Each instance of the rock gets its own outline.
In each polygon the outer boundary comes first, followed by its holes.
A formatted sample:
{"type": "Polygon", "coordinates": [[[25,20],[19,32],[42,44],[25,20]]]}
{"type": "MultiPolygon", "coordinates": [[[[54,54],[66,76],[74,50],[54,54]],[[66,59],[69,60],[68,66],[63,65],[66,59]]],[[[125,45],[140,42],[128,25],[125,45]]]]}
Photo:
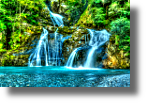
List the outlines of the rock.
{"type": "MultiPolygon", "coordinates": [[[[63,46],[62,52],[63,54],[64,59],[63,62],[64,65],[67,61],[70,55],[73,51],[75,49],[79,47],[86,47],[82,49],[84,50],[82,50],[78,51],[78,52],[75,59],[74,64],[74,66],[78,66],[77,67],[81,65],[81,64],[83,65],[86,59],[86,55],[88,51],[89,47],[88,49],[89,45],[87,48],[86,45],[88,45],[90,39],[90,35],[88,35],[88,33],[87,29],[83,28],[80,28],[76,29],[76,27],[71,27],[73,28],[67,29],[70,30],[70,29],[74,31],[72,34],[72,37],[67,40],[64,41],[63,46]]],[[[69,32],[71,31],[67,31],[69,32]]]]}
{"type": "Polygon", "coordinates": [[[114,69],[112,68],[117,69],[129,69],[130,67],[130,60],[127,56],[126,58],[126,52],[125,54],[123,50],[118,50],[118,47],[114,44],[111,42],[110,42],[107,47],[107,52],[106,50],[107,55],[107,59],[103,60],[104,69],[105,68],[109,68],[114,69]]]}

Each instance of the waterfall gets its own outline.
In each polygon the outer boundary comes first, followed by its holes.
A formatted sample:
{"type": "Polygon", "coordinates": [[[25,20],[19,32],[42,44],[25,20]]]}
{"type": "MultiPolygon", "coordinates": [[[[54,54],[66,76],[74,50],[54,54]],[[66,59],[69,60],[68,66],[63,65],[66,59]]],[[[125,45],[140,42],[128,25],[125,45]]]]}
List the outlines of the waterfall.
{"type": "Polygon", "coordinates": [[[95,55],[93,55],[95,51],[97,48],[96,47],[92,47],[89,51],[86,62],[85,63],[84,67],[92,67],[94,61],[93,60],[93,56],[95,55]]]}
{"type": "MultiPolygon", "coordinates": [[[[35,66],[40,66],[44,65],[46,66],[53,65],[57,66],[60,65],[62,57],[62,47],[64,40],[65,40],[71,37],[72,36],[63,37],[63,35],[57,33],[58,29],[58,27],[56,30],[53,35],[53,39],[48,40],[48,33],[51,38],[51,34],[44,28],[43,27],[43,31],[40,37],[40,39],[37,44],[36,47],[31,54],[28,61],[28,64],[30,67],[35,66]]],[[[98,31],[90,29],[88,29],[90,36],[90,41],[88,39],[88,34],[84,36],[85,38],[85,44],[89,41],[89,45],[91,48],[88,53],[86,61],[84,65],[84,67],[92,67],[93,65],[94,56],[94,52],[102,45],[109,40],[109,37],[110,35],[106,30],[98,31]]],[[[52,22],[53,22],[54,26],[56,25],[60,27],[60,26],[63,27],[64,25],[63,20],[63,16],[54,13],[48,8],[52,22]]],[[[66,65],[68,67],[73,67],[73,65],[74,59],[76,55],[79,50],[83,49],[83,47],[79,47],[74,50],[69,57],[67,62],[66,65]]],[[[77,30],[78,32],[78,27],[77,30]]]]}
{"type": "Polygon", "coordinates": [[[43,31],[40,37],[40,39],[35,49],[32,53],[29,58],[29,63],[27,64],[31,67],[35,65],[38,66],[42,66],[42,63],[40,62],[42,62],[41,59],[43,57],[44,57],[45,65],[48,66],[48,53],[47,52],[49,48],[48,47],[48,31],[47,30],[43,28],[43,31]]]}
{"type": "Polygon", "coordinates": [[[73,62],[76,54],[81,48],[80,46],[79,48],[77,48],[73,51],[69,57],[69,58],[66,64],[67,67],[72,67],[73,66],[73,62]]]}
{"type": "MultiPolygon", "coordinates": [[[[93,30],[89,29],[88,29],[90,36],[89,46],[91,46],[91,50],[90,48],[88,52],[87,58],[84,65],[85,68],[93,67],[94,59],[94,53],[98,48],[104,44],[109,40],[110,35],[106,30],[98,31],[93,30]]],[[[68,67],[73,67],[73,63],[75,56],[79,50],[83,49],[83,47],[78,47],[80,48],[77,48],[73,51],[69,57],[69,58],[66,65],[68,67]]]]}
{"type": "Polygon", "coordinates": [[[48,9],[50,13],[50,17],[55,27],[55,25],[59,26],[63,26],[62,27],[64,26],[63,19],[64,17],[58,14],[54,13],[48,8],[48,9]]]}
{"type": "MultiPolygon", "coordinates": [[[[62,40],[60,40],[64,37],[60,34],[59,36],[57,32],[58,31],[58,27],[56,30],[54,34],[54,40],[52,40],[48,41],[48,34],[49,34],[47,30],[44,28],[43,27],[43,31],[40,37],[40,39],[37,44],[36,48],[34,50],[31,54],[28,61],[28,66],[32,67],[33,66],[39,66],[46,65],[44,66],[55,65],[60,65],[61,53],[63,53],[59,51],[62,51],[62,40]]],[[[48,9],[50,13],[50,17],[55,27],[55,25],[56,25],[60,27],[61,26],[63,27],[64,25],[63,20],[63,16],[53,13],[48,7],[48,9]]]]}
{"type": "Polygon", "coordinates": [[[86,61],[84,65],[84,67],[89,68],[89,67],[93,67],[93,64],[94,60],[93,62],[94,58],[94,52],[101,46],[106,42],[109,40],[110,35],[106,30],[98,31],[93,30],[89,29],[87,30],[89,31],[91,38],[89,44],[90,47],[91,45],[91,48],[88,53],[88,55],[86,61]]]}

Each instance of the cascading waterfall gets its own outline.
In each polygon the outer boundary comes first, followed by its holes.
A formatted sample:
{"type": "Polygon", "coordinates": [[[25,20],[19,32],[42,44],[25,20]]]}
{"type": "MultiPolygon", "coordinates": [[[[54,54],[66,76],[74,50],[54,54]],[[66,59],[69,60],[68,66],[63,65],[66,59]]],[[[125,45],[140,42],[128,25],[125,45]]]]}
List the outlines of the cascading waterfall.
{"type": "Polygon", "coordinates": [[[77,48],[73,51],[69,57],[69,58],[66,64],[67,67],[72,67],[73,66],[73,62],[76,54],[81,48],[80,46],[79,48],[77,48]]]}
{"type": "Polygon", "coordinates": [[[86,61],[84,65],[84,67],[89,68],[89,67],[93,67],[94,53],[96,50],[106,42],[109,40],[110,35],[106,30],[98,31],[93,30],[89,29],[88,30],[90,33],[91,38],[89,44],[91,47],[91,48],[88,53],[88,55],[86,61]]]}
{"type": "MultiPolygon", "coordinates": [[[[52,51],[53,53],[52,54],[53,58],[52,56],[53,61],[52,59],[53,63],[54,66],[54,63],[57,67],[58,61],[59,60],[61,59],[59,54],[59,50],[62,50],[62,46],[61,42],[58,41],[57,36],[58,32],[57,34],[58,29],[58,27],[54,34],[55,36],[54,46],[52,50],[54,51],[52,51]]],[[[58,14],[53,13],[48,7],[48,11],[49,9],[51,19],[55,27],[55,25],[56,25],[60,27],[61,25],[63,28],[64,25],[63,20],[63,16],[62,16],[58,14]]],[[[62,39],[62,36],[61,37],[62,39]]]]}
{"type": "Polygon", "coordinates": [[[92,67],[93,63],[93,55],[95,51],[97,48],[98,47],[93,47],[89,50],[88,54],[87,59],[85,63],[84,67],[92,67]]]}
{"type": "MultiPolygon", "coordinates": [[[[60,62],[61,53],[60,55],[59,51],[62,51],[62,43],[61,39],[64,37],[62,35],[58,35],[57,30],[58,32],[58,27],[54,34],[54,40],[52,41],[48,41],[48,36],[49,32],[44,28],[43,27],[43,31],[40,37],[40,39],[37,44],[36,48],[34,50],[31,54],[28,61],[28,66],[32,67],[35,66],[40,66],[44,65],[47,66],[52,65],[56,65],[57,67],[58,63],[60,66],[59,60],[60,62]],[[43,62],[44,60],[45,64],[41,62],[43,62]]],[[[53,13],[48,7],[48,11],[49,9],[51,19],[54,25],[61,26],[63,27],[64,25],[63,20],[63,16],[53,13]]]]}
{"type": "MultiPolygon", "coordinates": [[[[101,46],[106,42],[109,40],[110,35],[106,30],[98,31],[93,30],[89,29],[88,29],[90,36],[89,46],[91,46],[91,48],[88,52],[87,58],[85,62],[84,67],[87,68],[93,67],[93,63],[94,61],[93,62],[94,58],[93,60],[94,56],[94,52],[101,46]]],[[[69,58],[66,65],[68,67],[73,67],[73,63],[75,56],[79,50],[80,50],[84,47],[80,47],[78,48],[77,48],[73,51],[69,57],[69,58]]]]}
{"type": "Polygon", "coordinates": [[[47,30],[43,28],[43,31],[40,37],[40,39],[35,49],[30,56],[28,61],[30,62],[27,64],[31,67],[35,65],[36,66],[42,66],[42,62],[41,64],[42,60],[41,62],[42,58],[43,57],[44,57],[45,65],[48,66],[48,52],[47,52],[49,48],[48,47],[48,31],[47,30]]]}
{"type": "MultiPolygon", "coordinates": [[[[60,65],[62,53],[62,45],[64,41],[65,40],[71,37],[72,36],[68,36],[63,38],[63,35],[57,33],[58,29],[58,27],[56,30],[54,34],[54,40],[49,40],[48,42],[48,36],[49,32],[44,28],[43,27],[43,31],[40,37],[40,39],[37,44],[36,48],[34,50],[31,54],[28,61],[29,61],[28,64],[30,67],[35,66],[39,66],[46,65],[44,66],[55,65],[60,65]]],[[[102,45],[109,40],[109,38],[110,34],[105,30],[100,31],[96,31],[94,30],[88,29],[90,36],[89,46],[91,46],[91,48],[88,53],[86,61],[84,65],[84,67],[91,67],[93,66],[92,62],[93,63],[94,52],[102,45]]],[[[56,25],[60,27],[60,26],[63,27],[64,25],[63,21],[63,17],[61,15],[53,13],[48,7],[49,13],[50,11],[50,16],[54,26],[56,25]]],[[[80,50],[84,47],[79,47],[74,50],[69,57],[67,62],[66,65],[68,67],[73,67],[73,64],[75,56],[79,50],[80,50]]],[[[88,35],[89,34],[85,35],[85,45],[88,40],[88,35]]]]}
{"type": "Polygon", "coordinates": [[[51,19],[54,25],[55,27],[55,25],[60,26],[64,27],[62,26],[64,26],[63,19],[64,17],[58,14],[54,13],[48,8],[48,11],[49,9],[51,19]]]}

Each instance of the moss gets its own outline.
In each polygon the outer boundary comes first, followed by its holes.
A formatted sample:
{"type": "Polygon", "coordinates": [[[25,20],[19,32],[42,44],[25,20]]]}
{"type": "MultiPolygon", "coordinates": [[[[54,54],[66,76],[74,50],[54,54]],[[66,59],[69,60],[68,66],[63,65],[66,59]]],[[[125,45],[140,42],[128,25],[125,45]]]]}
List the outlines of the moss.
{"type": "Polygon", "coordinates": [[[19,51],[12,51],[14,52],[10,51],[7,51],[5,54],[4,53],[0,59],[1,62],[0,63],[1,66],[26,66],[27,64],[29,55],[20,55],[16,56],[13,54],[19,51]]]}
{"type": "Polygon", "coordinates": [[[70,28],[72,27],[64,26],[63,28],[61,27],[58,28],[58,33],[63,34],[65,36],[70,35],[70,34],[74,33],[74,32],[76,29],[76,27],[70,28]]]}
{"type": "Polygon", "coordinates": [[[80,18],[77,23],[76,26],[80,26],[86,28],[86,27],[90,28],[94,28],[96,26],[92,17],[91,18],[92,14],[91,16],[91,10],[92,8],[91,7],[94,0],[90,0],[88,5],[86,9],[80,17],[80,18]]]}

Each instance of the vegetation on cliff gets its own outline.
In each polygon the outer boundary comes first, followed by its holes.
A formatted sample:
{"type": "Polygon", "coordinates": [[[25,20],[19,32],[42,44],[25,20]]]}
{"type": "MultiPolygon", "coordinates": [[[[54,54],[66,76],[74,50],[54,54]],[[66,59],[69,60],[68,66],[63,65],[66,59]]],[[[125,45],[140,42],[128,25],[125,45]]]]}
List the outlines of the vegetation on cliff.
{"type": "Polygon", "coordinates": [[[40,26],[45,24],[43,23],[42,25],[41,19],[46,20],[46,15],[43,14],[44,9],[46,6],[44,2],[44,0],[0,0],[0,39],[0,51],[4,50],[17,49],[21,44],[21,42],[25,42],[24,38],[25,39],[29,38],[28,37],[27,33],[29,32],[32,33],[31,29],[37,27],[35,26],[40,26]]]}
{"type": "Polygon", "coordinates": [[[56,30],[52,27],[52,23],[50,18],[49,11],[46,9],[48,5],[52,11],[56,13],[59,13],[65,17],[64,21],[66,26],[63,28],[59,28],[58,32],[64,36],[72,34],[72,38],[64,42],[64,45],[72,50],[68,52],[63,54],[69,54],[64,58],[68,59],[67,58],[74,48],[81,46],[85,41],[81,38],[88,33],[85,28],[93,28],[99,30],[105,29],[109,31],[112,35],[110,39],[109,43],[107,43],[106,49],[107,59],[102,61],[105,68],[130,68],[130,0],[0,0],[0,65],[4,66],[9,65],[22,66],[27,65],[26,63],[28,58],[28,54],[19,56],[13,55],[32,48],[31,44],[34,40],[39,39],[43,26],[49,29],[47,30],[53,33],[56,30]],[[74,29],[70,29],[69,25],[70,26],[78,26],[82,27],[77,31],[74,29]]]}

